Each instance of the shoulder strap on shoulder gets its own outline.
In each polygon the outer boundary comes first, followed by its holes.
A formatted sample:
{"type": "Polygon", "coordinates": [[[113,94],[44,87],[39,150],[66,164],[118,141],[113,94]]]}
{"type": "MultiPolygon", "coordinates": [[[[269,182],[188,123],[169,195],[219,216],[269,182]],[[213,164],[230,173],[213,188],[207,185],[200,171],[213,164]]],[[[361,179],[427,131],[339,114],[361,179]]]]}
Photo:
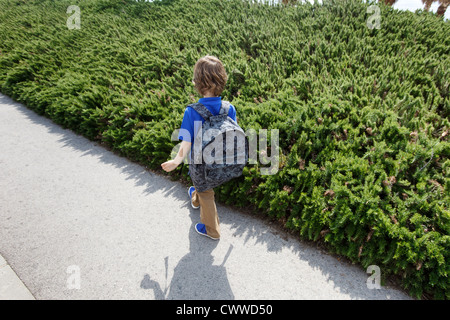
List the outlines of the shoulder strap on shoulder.
{"type": "Polygon", "coordinates": [[[213,115],[203,104],[199,103],[194,103],[187,106],[193,108],[196,112],[200,114],[200,115],[204,120],[208,120],[209,118],[213,116],[213,115]]]}
{"type": "Polygon", "coordinates": [[[230,102],[226,101],[222,101],[221,109],[220,110],[219,114],[223,114],[228,115],[230,108],[230,102]]]}

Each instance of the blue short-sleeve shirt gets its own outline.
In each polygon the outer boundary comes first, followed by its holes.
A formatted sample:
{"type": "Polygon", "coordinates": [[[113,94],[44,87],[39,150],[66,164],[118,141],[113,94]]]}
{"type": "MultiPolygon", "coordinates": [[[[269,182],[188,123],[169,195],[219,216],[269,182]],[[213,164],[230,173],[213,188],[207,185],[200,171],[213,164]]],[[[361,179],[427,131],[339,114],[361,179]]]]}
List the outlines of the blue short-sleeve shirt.
{"type": "MultiPolygon", "coordinates": [[[[190,142],[193,144],[195,137],[205,120],[196,112],[193,108],[187,107],[185,111],[179,134],[179,140],[190,142]]],[[[209,97],[207,98],[201,98],[198,102],[202,104],[214,115],[218,115],[222,104],[222,100],[221,97],[209,97]]],[[[234,106],[230,105],[228,116],[236,122],[236,110],[234,106]]]]}

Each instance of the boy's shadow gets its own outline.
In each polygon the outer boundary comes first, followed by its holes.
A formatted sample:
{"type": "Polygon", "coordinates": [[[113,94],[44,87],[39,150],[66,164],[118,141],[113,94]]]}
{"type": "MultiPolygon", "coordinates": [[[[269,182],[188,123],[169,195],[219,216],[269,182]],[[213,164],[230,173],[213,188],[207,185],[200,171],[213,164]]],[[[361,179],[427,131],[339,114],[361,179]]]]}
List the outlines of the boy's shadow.
{"type": "Polygon", "coordinates": [[[166,274],[166,284],[163,291],[158,282],[152,280],[147,273],[141,282],[140,287],[144,289],[154,289],[155,300],[162,300],[166,299],[171,300],[234,300],[234,295],[231,289],[228,279],[225,264],[234,246],[230,245],[221,265],[213,265],[214,259],[211,252],[216,248],[219,242],[200,235],[194,229],[195,224],[200,221],[199,214],[199,210],[190,209],[190,217],[192,221],[189,233],[189,253],[181,258],[174,270],[173,276],[169,285],[167,288],[168,260],[169,256],[165,258],[166,274]]]}

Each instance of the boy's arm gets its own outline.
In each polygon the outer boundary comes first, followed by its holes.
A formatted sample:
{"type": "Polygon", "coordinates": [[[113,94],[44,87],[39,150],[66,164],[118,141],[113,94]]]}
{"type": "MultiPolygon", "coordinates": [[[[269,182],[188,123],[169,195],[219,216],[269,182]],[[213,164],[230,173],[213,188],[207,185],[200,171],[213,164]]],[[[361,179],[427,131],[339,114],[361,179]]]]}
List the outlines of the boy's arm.
{"type": "Polygon", "coordinates": [[[177,155],[174,160],[174,162],[178,165],[182,163],[185,157],[189,154],[191,147],[191,142],[186,141],[182,141],[181,144],[179,151],[177,155]]]}
{"type": "Polygon", "coordinates": [[[162,169],[166,171],[167,172],[173,171],[174,169],[178,167],[178,165],[182,163],[185,157],[189,154],[191,146],[191,142],[186,141],[182,141],[181,144],[179,151],[176,157],[172,160],[170,160],[162,164],[161,165],[162,169]]]}

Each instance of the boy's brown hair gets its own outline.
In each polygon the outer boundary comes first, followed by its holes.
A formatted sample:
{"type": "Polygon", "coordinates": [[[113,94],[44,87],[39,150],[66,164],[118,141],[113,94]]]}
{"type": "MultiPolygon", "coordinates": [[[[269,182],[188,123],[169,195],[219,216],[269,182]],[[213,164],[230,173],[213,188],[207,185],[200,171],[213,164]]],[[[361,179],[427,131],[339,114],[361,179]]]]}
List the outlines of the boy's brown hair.
{"type": "Polygon", "coordinates": [[[224,90],[228,77],[225,69],[222,63],[218,58],[213,56],[208,55],[199,59],[196,63],[194,67],[194,76],[193,80],[195,88],[201,95],[205,95],[208,92],[212,93],[215,96],[220,96],[224,90]]]}

